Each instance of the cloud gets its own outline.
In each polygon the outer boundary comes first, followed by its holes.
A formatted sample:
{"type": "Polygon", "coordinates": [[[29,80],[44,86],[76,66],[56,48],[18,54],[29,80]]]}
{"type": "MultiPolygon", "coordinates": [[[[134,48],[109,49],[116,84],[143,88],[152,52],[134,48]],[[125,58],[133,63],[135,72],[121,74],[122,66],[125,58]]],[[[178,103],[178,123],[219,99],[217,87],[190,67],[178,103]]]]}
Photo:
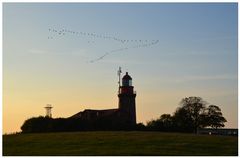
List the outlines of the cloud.
{"type": "Polygon", "coordinates": [[[43,55],[49,54],[54,55],[68,55],[72,56],[87,57],[88,55],[88,51],[86,49],[82,49],[73,51],[65,52],[67,51],[63,52],[57,52],[45,50],[37,49],[32,49],[28,51],[30,54],[43,55]]]}
{"type": "Polygon", "coordinates": [[[174,81],[178,82],[182,82],[197,81],[202,81],[217,80],[232,80],[237,79],[237,76],[235,75],[223,74],[225,75],[213,75],[197,76],[186,76],[180,79],[177,79],[174,81]]]}
{"type": "Polygon", "coordinates": [[[32,49],[28,51],[30,52],[28,53],[33,54],[49,54],[51,52],[44,50],[32,49]]]}
{"type": "Polygon", "coordinates": [[[87,57],[89,56],[89,52],[85,49],[81,49],[79,50],[73,51],[67,54],[69,54],[74,56],[87,57]]]}

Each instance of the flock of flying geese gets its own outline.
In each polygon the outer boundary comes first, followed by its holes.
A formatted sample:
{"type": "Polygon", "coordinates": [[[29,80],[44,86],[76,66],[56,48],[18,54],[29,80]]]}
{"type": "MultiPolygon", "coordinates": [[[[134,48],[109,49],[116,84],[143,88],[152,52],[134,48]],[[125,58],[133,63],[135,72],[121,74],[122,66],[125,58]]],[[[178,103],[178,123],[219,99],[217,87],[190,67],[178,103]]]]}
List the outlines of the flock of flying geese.
{"type": "MultiPolygon", "coordinates": [[[[137,40],[129,39],[121,39],[117,37],[105,35],[98,34],[94,33],[84,32],[74,31],[66,29],[56,30],[58,29],[49,28],[48,31],[54,35],[57,36],[62,36],[62,37],[68,34],[69,35],[81,36],[82,37],[94,39],[109,40],[111,40],[119,42],[125,46],[118,49],[111,50],[107,52],[101,56],[88,62],[93,63],[103,59],[105,57],[110,54],[131,49],[143,47],[149,47],[158,43],[160,41],[158,40],[153,40],[141,39],[137,40]]],[[[49,41],[55,38],[52,36],[48,36],[49,41]]],[[[92,41],[88,40],[88,43],[95,43],[95,41],[93,39],[92,41]]]]}

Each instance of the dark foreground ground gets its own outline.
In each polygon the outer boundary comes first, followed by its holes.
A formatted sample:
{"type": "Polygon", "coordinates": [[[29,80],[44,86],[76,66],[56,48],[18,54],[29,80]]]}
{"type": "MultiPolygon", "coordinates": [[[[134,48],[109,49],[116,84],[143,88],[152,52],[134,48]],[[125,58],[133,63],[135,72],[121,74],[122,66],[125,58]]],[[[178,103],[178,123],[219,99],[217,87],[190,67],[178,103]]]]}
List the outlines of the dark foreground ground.
{"type": "Polygon", "coordinates": [[[157,155],[161,156],[166,155],[207,155],[223,155],[234,156],[238,155],[238,137],[226,136],[202,135],[172,133],[150,132],[125,132],[83,132],[61,133],[26,134],[4,135],[3,138],[3,155],[7,155],[11,156],[18,155],[29,155],[33,156],[42,155],[61,155],[65,156],[74,155],[97,155],[102,156],[113,155],[157,155]]]}

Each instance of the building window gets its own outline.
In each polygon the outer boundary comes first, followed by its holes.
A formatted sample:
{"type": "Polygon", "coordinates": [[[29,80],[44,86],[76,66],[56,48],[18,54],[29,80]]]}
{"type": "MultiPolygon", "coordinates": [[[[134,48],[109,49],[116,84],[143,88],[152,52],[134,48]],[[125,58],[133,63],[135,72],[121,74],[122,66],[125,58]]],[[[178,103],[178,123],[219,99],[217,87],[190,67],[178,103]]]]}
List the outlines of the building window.
{"type": "Polygon", "coordinates": [[[122,83],[123,86],[132,86],[132,80],[123,80],[122,83]]]}
{"type": "Polygon", "coordinates": [[[129,80],[129,86],[132,86],[132,80],[129,80]]]}

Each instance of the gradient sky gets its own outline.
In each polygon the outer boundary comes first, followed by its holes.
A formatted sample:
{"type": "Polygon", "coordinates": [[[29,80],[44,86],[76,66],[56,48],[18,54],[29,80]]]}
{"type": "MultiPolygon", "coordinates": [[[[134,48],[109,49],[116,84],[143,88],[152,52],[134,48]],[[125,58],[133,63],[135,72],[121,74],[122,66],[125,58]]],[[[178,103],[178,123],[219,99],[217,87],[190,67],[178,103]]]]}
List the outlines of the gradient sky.
{"type": "Polygon", "coordinates": [[[217,105],[222,109],[223,114],[228,121],[226,127],[237,128],[237,93],[237,58],[238,54],[237,49],[238,32],[237,19],[237,3],[194,3],[150,3],[135,4],[127,3],[41,3],[3,3],[3,133],[20,131],[20,127],[26,119],[35,116],[45,115],[44,106],[49,103],[53,106],[53,117],[68,117],[85,109],[99,109],[118,108],[118,99],[117,95],[118,85],[117,68],[121,66],[124,74],[127,70],[133,79],[133,84],[137,93],[136,101],[137,115],[137,122],[145,122],[158,117],[164,113],[172,114],[179,105],[180,100],[185,97],[194,96],[199,96],[209,103],[217,105]],[[89,36],[77,36],[69,33],[59,37],[48,29],[65,29],[75,31],[92,33],[117,37],[122,39],[147,40],[159,40],[159,42],[148,47],[132,48],[110,54],[101,60],[92,63],[88,61],[95,59],[112,50],[127,46],[132,47],[132,43],[125,44],[109,39],[94,38],[89,36]]]}

